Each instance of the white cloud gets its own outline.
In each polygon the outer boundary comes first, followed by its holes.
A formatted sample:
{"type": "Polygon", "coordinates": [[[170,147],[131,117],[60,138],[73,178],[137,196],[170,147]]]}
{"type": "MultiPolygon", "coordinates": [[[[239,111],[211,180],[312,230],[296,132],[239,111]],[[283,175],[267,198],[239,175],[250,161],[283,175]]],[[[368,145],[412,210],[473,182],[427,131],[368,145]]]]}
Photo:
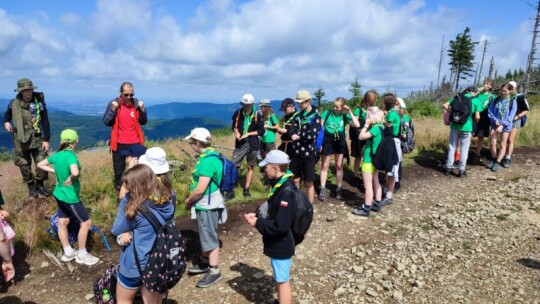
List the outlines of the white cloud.
{"type": "MultiPolygon", "coordinates": [[[[427,11],[423,1],[414,0],[402,5],[392,0],[375,1],[367,0],[256,0],[240,4],[227,0],[212,0],[198,7],[190,20],[177,20],[174,11],[154,7],[153,1],[112,1],[98,0],[94,12],[86,16],[67,12],[54,21],[49,16],[27,20],[28,16],[13,16],[0,9],[0,65],[5,68],[0,75],[0,89],[13,86],[13,75],[25,74],[46,83],[54,80],[53,86],[79,79],[88,84],[87,94],[96,94],[95,88],[112,87],[128,79],[140,84],[156,98],[181,98],[236,100],[243,90],[277,99],[291,95],[299,88],[315,89],[322,86],[327,92],[327,96],[350,95],[346,88],[356,76],[365,90],[372,88],[383,90],[389,87],[397,89],[400,94],[406,94],[409,90],[426,87],[437,78],[441,40],[444,34],[446,44],[468,25],[469,18],[460,12],[442,7],[427,11]]],[[[490,56],[495,56],[498,69],[505,72],[510,67],[525,67],[529,36],[530,22],[525,22],[509,36],[499,36],[487,29],[473,29],[473,38],[489,37],[490,44],[483,70],[487,72],[490,56]]],[[[480,44],[477,48],[477,60],[481,57],[480,44]]],[[[443,67],[447,71],[446,51],[443,67]]],[[[87,88],[77,87],[79,93],[87,88]]]]}

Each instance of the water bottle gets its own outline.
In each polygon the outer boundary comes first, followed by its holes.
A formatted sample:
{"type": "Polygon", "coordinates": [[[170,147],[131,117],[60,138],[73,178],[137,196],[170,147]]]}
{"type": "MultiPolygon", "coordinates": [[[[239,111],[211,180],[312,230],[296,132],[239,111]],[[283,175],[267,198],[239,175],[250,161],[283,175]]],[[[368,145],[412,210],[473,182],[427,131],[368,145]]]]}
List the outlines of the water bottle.
{"type": "Polygon", "coordinates": [[[111,298],[108,290],[106,288],[103,292],[102,298],[104,302],[108,302],[111,298]]]}

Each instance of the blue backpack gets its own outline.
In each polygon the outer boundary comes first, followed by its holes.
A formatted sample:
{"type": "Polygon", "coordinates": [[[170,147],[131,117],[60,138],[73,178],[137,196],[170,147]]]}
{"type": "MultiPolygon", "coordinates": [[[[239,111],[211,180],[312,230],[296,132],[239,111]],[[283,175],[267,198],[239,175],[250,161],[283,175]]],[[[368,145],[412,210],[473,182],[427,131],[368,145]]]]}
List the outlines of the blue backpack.
{"type": "MultiPolygon", "coordinates": [[[[322,148],[324,137],[324,128],[325,127],[321,126],[318,134],[316,140],[316,147],[317,151],[320,151],[322,148]]],[[[310,126],[314,122],[316,115],[313,115],[309,122],[310,126]]]]}
{"type": "Polygon", "coordinates": [[[223,173],[221,182],[218,186],[222,194],[224,193],[233,191],[235,187],[238,183],[238,169],[234,163],[225,157],[221,154],[217,155],[215,154],[211,154],[206,157],[217,157],[222,161],[223,165],[223,173]]]}

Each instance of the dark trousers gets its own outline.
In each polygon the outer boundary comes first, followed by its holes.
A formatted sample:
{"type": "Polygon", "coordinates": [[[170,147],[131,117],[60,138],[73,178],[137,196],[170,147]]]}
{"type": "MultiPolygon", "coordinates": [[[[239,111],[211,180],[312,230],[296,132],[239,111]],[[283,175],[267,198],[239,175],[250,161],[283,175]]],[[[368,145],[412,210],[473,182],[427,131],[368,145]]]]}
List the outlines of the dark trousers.
{"type": "Polygon", "coordinates": [[[135,145],[133,144],[117,144],[117,149],[116,151],[112,151],[112,157],[114,172],[114,176],[115,186],[117,190],[120,190],[122,183],[122,178],[124,173],[126,169],[126,156],[125,156],[120,153],[121,151],[126,149],[132,145],[135,145]]]}

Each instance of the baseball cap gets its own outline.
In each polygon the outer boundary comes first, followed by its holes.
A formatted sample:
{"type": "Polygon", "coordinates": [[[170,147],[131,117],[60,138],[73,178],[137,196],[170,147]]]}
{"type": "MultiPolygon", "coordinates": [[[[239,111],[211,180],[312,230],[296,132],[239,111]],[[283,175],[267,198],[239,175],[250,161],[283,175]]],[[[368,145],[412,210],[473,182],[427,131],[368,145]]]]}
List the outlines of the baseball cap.
{"type": "Polygon", "coordinates": [[[252,94],[248,93],[247,93],[245,94],[244,94],[240,102],[243,105],[249,105],[254,103],[254,98],[252,94]]]}
{"type": "Polygon", "coordinates": [[[515,89],[517,89],[517,83],[514,81],[509,81],[508,83],[515,89]]]}
{"type": "Polygon", "coordinates": [[[290,162],[289,156],[284,152],[280,150],[271,150],[266,156],[259,164],[260,167],[264,167],[268,164],[289,164],[290,162]]]}
{"type": "Polygon", "coordinates": [[[78,135],[75,130],[71,129],[66,129],[62,131],[60,136],[61,142],[62,143],[72,143],[78,139],[78,135]]]}
{"type": "Polygon", "coordinates": [[[150,167],[155,174],[163,174],[169,172],[169,164],[166,158],[166,152],[162,148],[158,147],[154,147],[146,150],[146,153],[140,156],[138,162],[140,164],[144,164],[150,167]]]}
{"type": "Polygon", "coordinates": [[[271,102],[269,98],[263,98],[262,100],[261,98],[260,106],[267,106],[271,107],[271,102]]]}
{"type": "Polygon", "coordinates": [[[300,103],[305,101],[312,98],[311,97],[310,92],[306,90],[299,90],[296,95],[295,102],[300,103]]]}
{"type": "Polygon", "coordinates": [[[406,105],[403,99],[399,97],[397,97],[397,99],[399,103],[401,109],[407,109],[406,105]]]}
{"type": "Polygon", "coordinates": [[[291,98],[286,98],[282,100],[281,105],[279,110],[281,111],[285,111],[286,107],[292,105],[294,108],[294,100],[291,98]]]}
{"type": "Polygon", "coordinates": [[[204,143],[208,143],[209,139],[211,139],[211,135],[209,131],[205,128],[196,128],[191,131],[190,135],[184,138],[185,140],[194,139],[200,141],[204,143]]]}

